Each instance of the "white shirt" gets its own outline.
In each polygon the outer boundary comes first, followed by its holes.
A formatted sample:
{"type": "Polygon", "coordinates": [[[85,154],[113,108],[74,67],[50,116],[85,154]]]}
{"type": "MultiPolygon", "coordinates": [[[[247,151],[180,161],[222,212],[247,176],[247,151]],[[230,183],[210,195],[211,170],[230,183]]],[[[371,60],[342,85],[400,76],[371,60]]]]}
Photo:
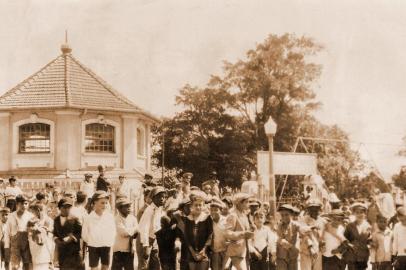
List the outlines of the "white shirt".
{"type": "Polygon", "coordinates": [[[102,215],[100,216],[93,211],[84,219],[82,227],[82,237],[85,243],[86,242],[88,246],[93,247],[112,247],[114,243],[115,239],[116,231],[116,227],[114,217],[109,211],[104,211],[102,215]]]}
{"type": "Polygon", "coordinates": [[[6,197],[14,197],[14,198],[19,195],[23,194],[22,190],[17,186],[13,187],[9,186],[7,186],[4,192],[6,197]]]}
{"type": "Polygon", "coordinates": [[[251,245],[257,249],[260,253],[266,246],[268,249],[268,253],[276,253],[276,249],[277,239],[276,233],[272,232],[272,230],[267,226],[263,226],[259,229],[255,230],[253,239],[250,240],[251,245]]]}
{"type": "Polygon", "coordinates": [[[16,212],[11,213],[8,218],[7,225],[7,231],[6,231],[4,239],[5,243],[5,248],[8,248],[11,240],[11,237],[15,236],[18,232],[27,232],[27,223],[33,218],[33,214],[27,211],[25,211],[22,216],[18,216],[16,212]]]}
{"type": "Polygon", "coordinates": [[[78,219],[81,224],[83,224],[84,218],[89,215],[88,214],[87,211],[83,205],[79,206],[73,206],[71,209],[70,214],[78,219]]]}
{"type": "Polygon", "coordinates": [[[402,256],[406,256],[406,226],[402,225],[399,221],[394,227],[393,232],[393,240],[392,253],[393,255],[402,256]]]}
{"type": "Polygon", "coordinates": [[[155,233],[159,230],[161,229],[160,218],[164,215],[163,211],[161,207],[157,207],[154,203],[151,203],[145,210],[140,220],[139,225],[139,234],[141,243],[144,247],[146,246],[150,246],[149,240],[150,238],[155,239],[155,233]]]}
{"type": "Polygon", "coordinates": [[[332,250],[337,249],[345,239],[344,234],[344,227],[340,225],[338,228],[330,227],[324,231],[323,236],[323,237],[325,244],[325,251],[323,252],[323,256],[328,257],[337,256],[337,257],[341,256],[337,254],[332,254],[332,250]]]}
{"type": "Polygon", "coordinates": [[[380,212],[384,217],[388,219],[392,218],[395,214],[396,212],[394,200],[391,194],[387,193],[380,193],[376,198],[376,202],[380,211],[380,212]]]}
{"type": "Polygon", "coordinates": [[[80,185],[80,191],[84,192],[86,194],[88,199],[92,198],[93,195],[95,191],[95,183],[93,181],[89,182],[83,181],[80,185]]]}
{"type": "Polygon", "coordinates": [[[130,237],[134,235],[138,229],[138,223],[136,218],[132,215],[128,215],[128,216],[124,218],[121,214],[118,213],[115,218],[116,227],[117,231],[115,241],[113,248],[114,253],[115,252],[117,251],[122,252],[130,252],[130,237]]]}

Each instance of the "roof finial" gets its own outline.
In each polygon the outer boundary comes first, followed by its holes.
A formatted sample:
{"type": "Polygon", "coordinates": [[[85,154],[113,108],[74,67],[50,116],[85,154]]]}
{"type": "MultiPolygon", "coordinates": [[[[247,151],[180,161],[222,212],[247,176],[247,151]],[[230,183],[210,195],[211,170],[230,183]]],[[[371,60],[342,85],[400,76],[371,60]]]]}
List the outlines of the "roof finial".
{"type": "Polygon", "coordinates": [[[62,44],[61,49],[62,53],[65,54],[69,54],[72,50],[68,44],[68,32],[69,31],[65,30],[65,44],[62,44]]]}

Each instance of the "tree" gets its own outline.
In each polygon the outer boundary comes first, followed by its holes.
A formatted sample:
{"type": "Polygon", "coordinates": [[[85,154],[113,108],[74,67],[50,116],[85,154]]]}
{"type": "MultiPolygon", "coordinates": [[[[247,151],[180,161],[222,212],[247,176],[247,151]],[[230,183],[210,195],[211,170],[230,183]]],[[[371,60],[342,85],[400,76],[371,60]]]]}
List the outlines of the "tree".
{"type": "Polygon", "coordinates": [[[392,176],[392,179],[395,185],[396,186],[403,190],[406,190],[406,166],[402,166],[399,173],[392,176]]]}
{"type": "MultiPolygon", "coordinates": [[[[286,34],[281,36],[271,35],[254,49],[247,52],[246,59],[233,63],[225,62],[224,74],[220,76],[212,76],[206,87],[202,88],[187,85],[181,89],[175,103],[184,109],[172,118],[167,120],[157,129],[155,142],[158,142],[164,133],[165,167],[194,173],[197,184],[206,178],[212,169],[218,172],[220,180],[233,179],[236,186],[240,184],[238,180],[256,167],[256,150],[268,150],[268,143],[264,130],[264,125],[271,116],[279,126],[274,141],[276,151],[291,151],[298,136],[306,136],[332,138],[342,141],[334,144],[323,144],[306,142],[306,149],[297,149],[301,151],[308,151],[319,155],[319,169],[323,177],[336,184],[347,178],[350,171],[358,166],[359,157],[349,146],[347,134],[336,126],[328,126],[320,123],[311,115],[320,105],[312,88],[321,71],[321,66],[311,62],[311,57],[321,50],[321,46],[309,38],[286,34]]],[[[162,166],[162,148],[153,154],[158,166],[162,166]]]]}
{"type": "MultiPolygon", "coordinates": [[[[194,174],[194,184],[198,185],[208,178],[211,171],[216,171],[221,180],[232,178],[234,185],[238,185],[242,176],[255,168],[255,147],[252,143],[252,132],[242,119],[227,112],[227,102],[230,96],[226,91],[219,89],[212,89],[208,88],[202,89],[186,85],[176,98],[177,105],[182,106],[184,110],[171,119],[165,120],[157,130],[155,138],[157,144],[162,137],[164,131],[165,145],[165,167],[172,169],[177,168],[194,174]]],[[[162,147],[153,156],[157,162],[158,166],[162,166],[162,147]]]]}
{"type": "Polygon", "coordinates": [[[301,123],[306,116],[321,104],[315,101],[315,94],[311,87],[319,77],[321,70],[321,66],[309,61],[309,57],[320,51],[322,47],[310,38],[302,37],[298,38],[294,35],[286,34],[281,36],[271,35],[262,43],[257,45],[255,49],[248,51],[246,60],[240,60],[235,63],[226,62],[224,70],[225,74],[223,77],[213,76],[211,86],[226,90],[232,96],[230,106],[239,112],[250,125],[255,132],[255,142],[258,150],[268,150],[268,142],[264,130],[264,125],[271,116],[278,125],[278,129],[275,139],[275,151],[291,151],[295,140],[299,133],[301,123]]]}

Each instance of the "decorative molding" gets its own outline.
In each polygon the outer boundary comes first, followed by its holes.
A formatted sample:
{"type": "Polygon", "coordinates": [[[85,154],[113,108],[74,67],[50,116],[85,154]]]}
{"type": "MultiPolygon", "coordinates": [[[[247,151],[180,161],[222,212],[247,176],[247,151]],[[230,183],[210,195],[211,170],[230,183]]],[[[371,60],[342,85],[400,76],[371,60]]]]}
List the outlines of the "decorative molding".
{"type": "Polygon", "coordinates": [[[82,113],[78,111],[66,110],[61,110],[59,111],[55,111],[55,114],[60,115],[78,115],[78,116],[82,113]]]}
{"type": "Polygon", "coordinates": [[[133,119],[137,120],[140,118],[136,115],[128,114],[123,114],[120,116],[124,119],[133,119]]]}

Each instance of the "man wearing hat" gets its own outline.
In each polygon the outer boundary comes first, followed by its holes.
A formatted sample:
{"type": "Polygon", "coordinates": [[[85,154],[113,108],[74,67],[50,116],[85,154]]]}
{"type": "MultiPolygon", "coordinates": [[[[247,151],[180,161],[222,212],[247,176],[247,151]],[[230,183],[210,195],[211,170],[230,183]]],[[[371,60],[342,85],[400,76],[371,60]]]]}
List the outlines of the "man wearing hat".
{"type": "Polygon", "coordinates": [[[75,269],[85,269],[85,268],[81,254],[81,232],[82,228],[79,219],[75,217],[70,214],[73,202],[69,199],[63,198],[58,202],[58,207],[61,213],[55,218],[54,223],[54,240],[55,240],[58,257],[59,268],[62,270],[75,269]]]}
{"type": "Polygon", "coordinates": [[[95,184],[92,178],[94,176],[90,173],[86,173],[84,176],[84,178],[83,182],[81,182],[79,190],[85,193],[87,197],[87,198],[90,202],[91,197],[92,198],[95,191],[95,184]]]}
{"type": "Polygon", "coordinates": [[[309,233],[302,239],[300,247],[300,252],[301,258],[300,262],[301,266],[301,270],[322,270],[322,265],[320,247],[322,243],[322,236],[326,222],[326,220],[319,216],[322,206],[320,201],[316,199],[309,199],[306,204],[306,213],[302,220],[302,224],[307,227],[311,229],[309,233]]]}
{"type": "Polygon", "coordinates": [[[139,225],[139,235],[141,244],[143,248],[143,253],[145,261],[141,268],[143,269],[156,270],[160,270],[160,264],[158,256],[158,249],[156,241],[156,237],[155,233],[162,228],[160,222],[161,218],[164,214],[162,207],[165,205],[167,195],[165,190],[162,186],[157,186],[152,189],[150,196],[152,200],[151,204],[146,208],[140,220],[139,225]]]}
{"type": "Polygon", "coordinates": [[[16,210],[16,200],[15,200],[18,195],[22,195],[23,193],[21,189],[16,185],[17,179],[13,176],[12,175],[9,179],[9,186],[7,186],[4,192],[5,197],[6,201],[6,206],[9,207],[12,212],[16,210]]]}
{"type": "Polygon", "coordinates": [[[280,223],[278,224],[277,231],[278,238],[277,245],[277,253],[276,258],[277,269],[284,270],[294,270],[298,269],[298,261],[299,251],[296,247],[297,240],[299,235],[299,227],[296,223],[291,220],[294,212],[294,208],[289,204],[284,204],[279,207],[278,212],[280,213],[281,219],[280,223]]]}
{"type": "Polygon", "coordinates": [[[344,242],[348,242],[344,236],[344,228],[342,224],[345,217],[345,215],[343,211],[339,209],[333,209],[330,213],[326,215],[327,221],[324,231],[322,235],[322,239],[324,244],[324,249],[322,255],[322,270],[345,270],[345,263],[342,259],[342,254],[345,250],[344,242]]]}
{"type": "Polygon", "coordinates": [[[105,168],[101,165],[98,166],[99,175],[96,182],[96,191],[102,190],[101,191],[109,192],[109,191],[111,187],[111,183],[109,182],[105,176],[105,168]]]}
{"type": "Polygon", "coordinates": [[[131,203],[129,199],[125,197],[116,200],[116,208],[118,211],[115,218],[117,232],[115,242],[113,248],[113,257],[112,270],[134,270],[134,257],[133,240],[135,239],[136,233],[138,229],[138,223],[136,217],[131,214],[131,203]]]}
{"type": "Polygon", "coordinates": [[[22,261],[24,270],[30,269],[31,259],[29,248],[28,235],[27,224],[34,216],[28,210],[29,203],[27,198],[23,195],[18,195],[16,198],[16,211],[11,214],[8,219],[7,224],[7,230],[4,238],[5,244],[5,249],[10,248],[10,257],[11,265],[12,269],[18,269],[22,261]]]}
{"type": "Polygon", "coordinates": [[[367,208],[365,204],[360,202],[357,202],[352,205],[351,209],[355,218],[355,221],[348,224],[345,230],[344,235],[348,240],[353,247],[345,254],[345,260],[347,261],[349,270],[362,270],[368,267],[369,252],[369,248],[368,246],[372,230],[370,225],[366,219],[367,208]]]}
{"type": "Polygon", "coordinates": [[[249,211],[249,201],[250,195],[245,193],[238,193],[234,195],[234,204],[235,208],[233,212],[229,214],[226,220],[226,237],[230,242],[227,247],[226,254],[231,260],[233,266],[238,270],[244,270],[248,268],[249,262],[247,261],[248,241],[249,239],[253,238],[254,234],[252,230],[247,216],[247,212],[249,211]]]}

